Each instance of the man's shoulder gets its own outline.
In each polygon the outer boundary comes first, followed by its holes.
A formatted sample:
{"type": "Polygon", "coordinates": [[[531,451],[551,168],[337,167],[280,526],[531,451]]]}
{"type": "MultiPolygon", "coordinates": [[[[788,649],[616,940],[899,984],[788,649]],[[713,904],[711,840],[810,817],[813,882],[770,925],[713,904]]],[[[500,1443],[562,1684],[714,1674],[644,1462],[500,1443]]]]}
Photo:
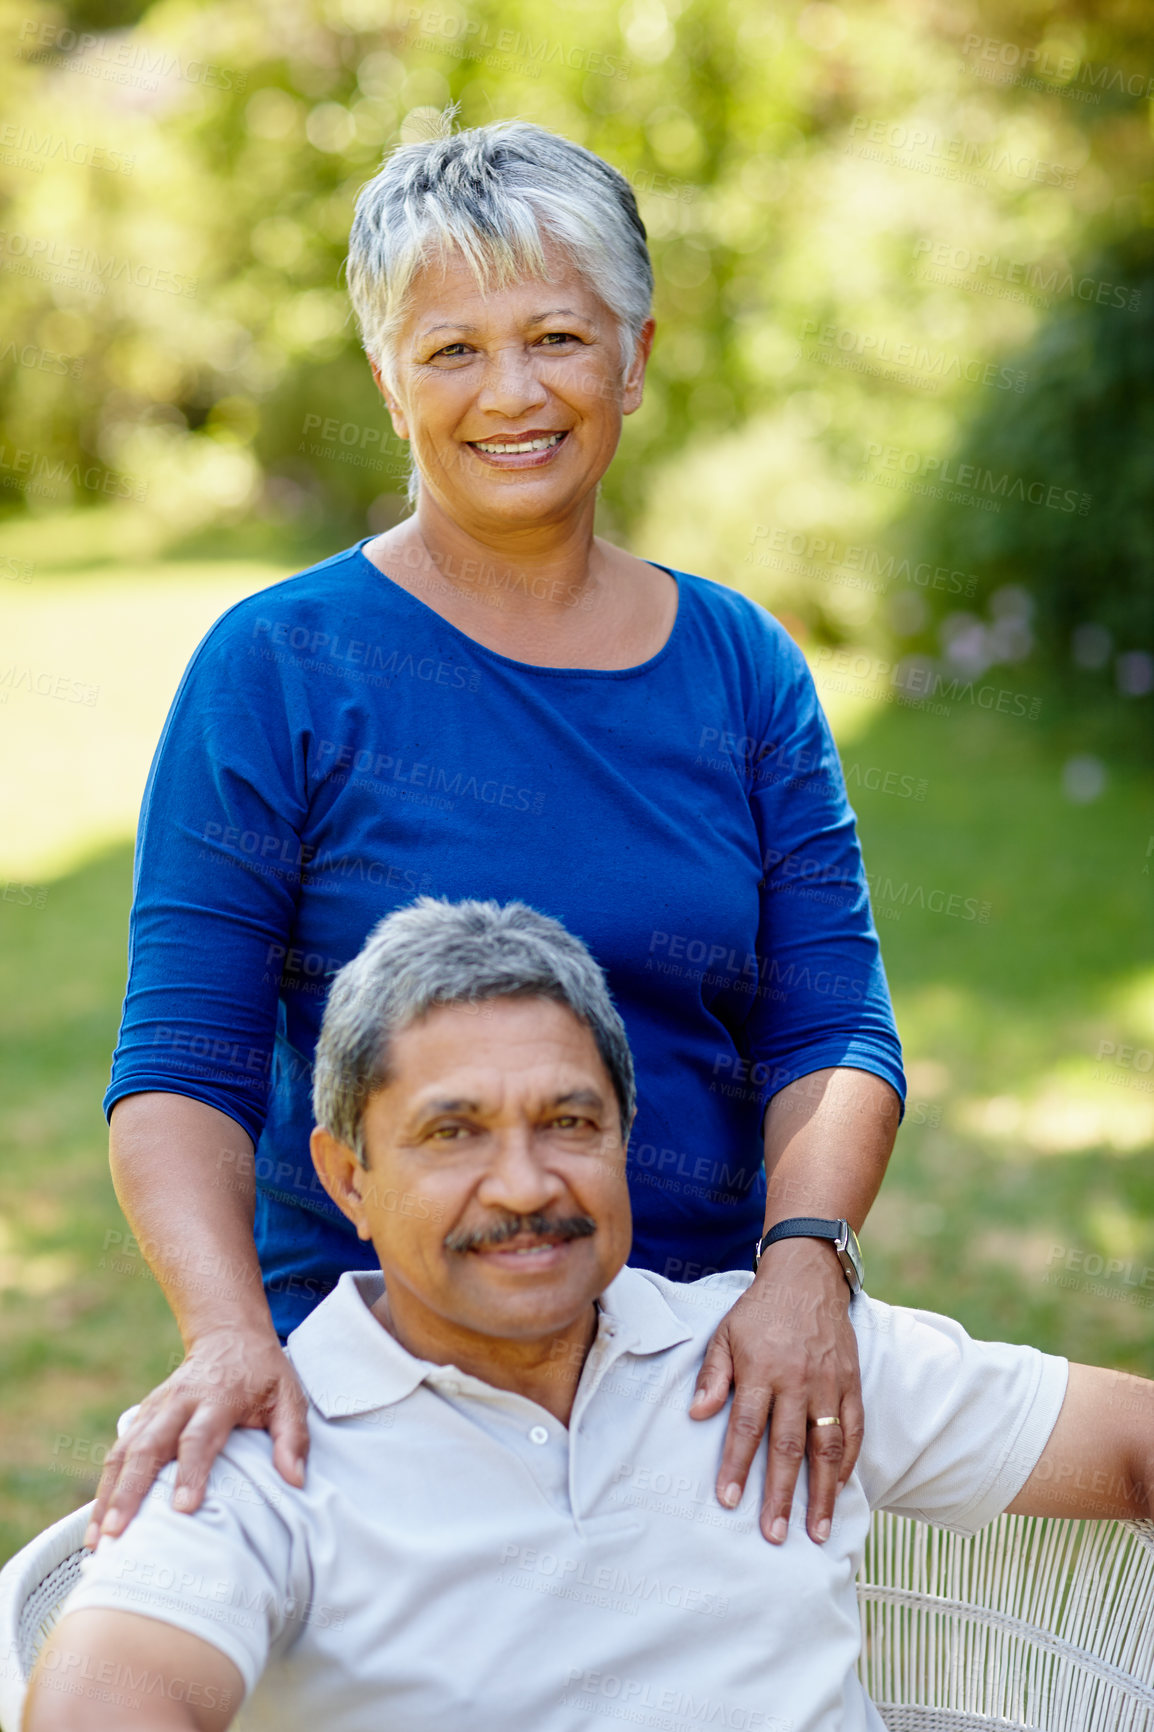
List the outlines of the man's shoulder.
{"type": "Polygon", "coordinates": [[[1033,1346],[973,1337],[959,1319],[929,1310],[885,1302],[862,1293],[853,1300],[850,1313],[858,1343],[864,1404],[877,1420],[884,1412],[899,1417],[904,1403],[918,1392],[927,1393],[932,1385],[940,1391],[978,1391],[1003,1377],[1034,1376],[1044,1356],[1033,1346]]]}
{"type": "MultiPolygon", "coordinates": [[[[754,1285],[754,1274],[741,1271],[724,1271],[690,1282],[676,1282],[647,1269],[625,1267],[603,1296],[615,1310],[630,1320],[653,1315],[658,1305],[694,1337],[708,1337],[727,1313],[754,1285]]],[[[958,1320],[930,1311],[883,1301],[862,1291],[851,1302],[849,1314],[864,1364],[884,1377],[887,1360],[893,1355],[906,1362],[913,1352],[933,1359],[957,1359],[976,1345],[958,1320]]]]}
{"type": "MultiPolygon", "coordinates": [[[[266,1559],[305,1554],[310,1523],[310,1488],[300,1489],[285,1482],[274,1464],[272,1440],[264,1430],[244,1427],[232,1430],[210,1466],[201,1504],[191,1515],[173,1508],[178,1463],[163,1465],[144,1497],[138,1514],[119,1538],[102,1538],[93,1556],[84,1560],[82,1575],[88,1585],[122,1574],[147,1586],[143,1570],[162,1558],[170,1566],[187,1553],[188,1559],[235,1557],[238,1546],[266,1559]]],[[[120,1418],[120,1432],[135,1411],[134,1407],[120,1418]]]]}

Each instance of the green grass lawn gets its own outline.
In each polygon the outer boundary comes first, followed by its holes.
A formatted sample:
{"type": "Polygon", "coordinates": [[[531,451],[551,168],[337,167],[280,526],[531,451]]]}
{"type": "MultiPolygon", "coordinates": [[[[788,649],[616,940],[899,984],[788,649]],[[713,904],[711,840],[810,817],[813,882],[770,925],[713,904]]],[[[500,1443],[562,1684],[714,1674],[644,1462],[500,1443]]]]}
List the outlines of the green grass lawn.
{"type": "MultiPolygon", "coordinates": [[[[946,717],[893,709],[845,724],[842,741],[910,1073],[910,1106],[886,1184],[862,1234],[871,1292],[958,1315],[974,1334],[1019,1340],[1154,1376],[1154,1281],[1154,1070],[1154,975],[1146,852],[1154,823],[1149,780],[1117,769],[1101,798],[1083,807],[1065,799],[1055,749],[1027,721],[962,711],[946,717]],[[890,771],[890,788],[926,781],[923,800],[881,790],[890,771]]],[[[180,1342],[163,1300],[140,1258],[125,1250],[126,1231],[108,1176],[101,1104],[122,996],[132,857],[125,842],[46,884],[43,903],[0,900],[0,1082],[6,1200],[0,1226],[0,1557],[93,1493],[101,1451],[114,1435],[116,1416],[169,1370],[180,1342]]]]}
{"type": "Polygon", "coordinates": [[[872,1289],[878,1296],[951,1312],[976,1335],[1033,1342],[1053,1350],[1154,1376],[1154,1071],[1154,994],[1150,876],[1142,873],[1154,819],[1148,777],[1115,771],[1107,791],[1092,805],[1074,806],[1063,795],[1059,763],[1029,727],[968,714],[943,718],[898,710],[843,749],[843,759],[927,780],[924,803],[866,790],[853,794],[909,1073],[909,1105],[886,1183],[865,1227],[872,1289]],[[955,915],[917,906],[916,886],[940,907],[955,895],[955,915]],[[966,919],[966,906],[985,903],[989,919],[966,919]]]}

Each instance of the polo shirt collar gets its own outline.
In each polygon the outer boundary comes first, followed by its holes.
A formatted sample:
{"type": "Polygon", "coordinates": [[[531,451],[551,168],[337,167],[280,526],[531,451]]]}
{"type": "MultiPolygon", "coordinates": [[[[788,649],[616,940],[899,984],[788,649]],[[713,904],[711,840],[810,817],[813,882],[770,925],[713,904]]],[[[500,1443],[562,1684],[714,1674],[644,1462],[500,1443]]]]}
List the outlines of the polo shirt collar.
{"type": "MultiPolygon", "coordinates": [[[[309,1399],[325,1419],[349,1417],[396,1404],[412,1394],[424,1381],[434,1382],[450,1368],[411,1356],[369,1310],[384,1293],[384,1276],[378,1271],[345,1271],[333,1290],[288,1338],[287,1350],[309,1399]]],[[[654,1284],[638,1271],[624,1268],[599,1298],[599,1329],[594,1348],[604,1342],[610,1359],[626,1352],[642,1355],[660,1352],[690,1339],[693,1331],[681,1323],[654,1284]]]]}
{"type": "Polygon", "coordinates": [[[640,1271],[625,1266],[605,1290],[598,1301],[602,1316],[602,1332],[614,1335],[619,1350],[641,1355],[659,1353],[691,1339],[694,1332],[676,1316],[656,1285],[640,1271]]]}
{"type": "Polygon", "coordinates": [[[370,1412],[399,1402],[418,1388],[429,1372],[439,1368],[408,1353],[369,1310],[384,1293],[384,1276],[378,1271],[345,1271],[332,1291],[288,1337],[287,1352],[312,1403],[327,1420],[370,1412]]]}

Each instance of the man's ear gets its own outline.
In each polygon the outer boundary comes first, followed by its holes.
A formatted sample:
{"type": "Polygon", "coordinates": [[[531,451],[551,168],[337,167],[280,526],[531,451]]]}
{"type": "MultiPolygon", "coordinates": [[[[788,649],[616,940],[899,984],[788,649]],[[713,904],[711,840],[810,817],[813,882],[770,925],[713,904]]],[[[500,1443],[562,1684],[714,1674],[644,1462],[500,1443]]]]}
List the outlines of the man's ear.
{"type": "Polygon", "coordinates": [[[370,358],[369,364],[375,382],[385,401],[396,436],[404,441],[409,438],[407,422],[377,363],[370,358]]]}
{"type": "Polygon", "coordinates": [[[316,1127],[310,1136],[310,1148],[315,1169],[327,1194],[354,1226],[360,1239],[367,1240],[371,1237],[367,1221],[363,1197],[371,1178],[358,1161],[355,1151],[335,1138],[324,1128],[316,1127]]]}

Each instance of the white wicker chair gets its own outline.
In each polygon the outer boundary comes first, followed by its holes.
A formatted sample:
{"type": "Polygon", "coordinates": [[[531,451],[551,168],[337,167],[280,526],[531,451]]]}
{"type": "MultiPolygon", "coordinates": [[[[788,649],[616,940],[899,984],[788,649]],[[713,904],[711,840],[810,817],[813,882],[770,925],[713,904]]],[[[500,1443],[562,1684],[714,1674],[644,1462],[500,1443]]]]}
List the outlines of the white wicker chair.
{"type": "Polygon", "coordinates": [[[1095,1522],[1002,1516],[970,1539],[887,1513],[876,1512],[857,1589],[863,1621],[862,1681],[891,1732],[970,1732],[974,1729],[1028,1727],[1050,1732],[1154,1732],[1154,1522],[1095,1522]]]}
{"type": "Polygon", "coordinates": [[[56,1621],[61,1603],[78,1579],[83,1555],[83,1539],[92,1502],[57,1521],[11,1558],[0,1572],[0,1732],[19,1732],[26,1683],[40,1649],[56,1621]]]}
{"type": "MultiPolygon", "coordinates": [[[[983,1732],[1029,1727],[1040,1732],[1154,1732],[1154,1522],[1087,1522],[1002,1516],[971,1539],[879,1511],[874,1517],[858,1591],[863,1623],[862,1680],[891,1732],[983,1732]]],[[[0,1730],[18,1732],[26,1679],[79,1569],[90,1503],[39,1535],[0,1571],[0,1730]]]]}

